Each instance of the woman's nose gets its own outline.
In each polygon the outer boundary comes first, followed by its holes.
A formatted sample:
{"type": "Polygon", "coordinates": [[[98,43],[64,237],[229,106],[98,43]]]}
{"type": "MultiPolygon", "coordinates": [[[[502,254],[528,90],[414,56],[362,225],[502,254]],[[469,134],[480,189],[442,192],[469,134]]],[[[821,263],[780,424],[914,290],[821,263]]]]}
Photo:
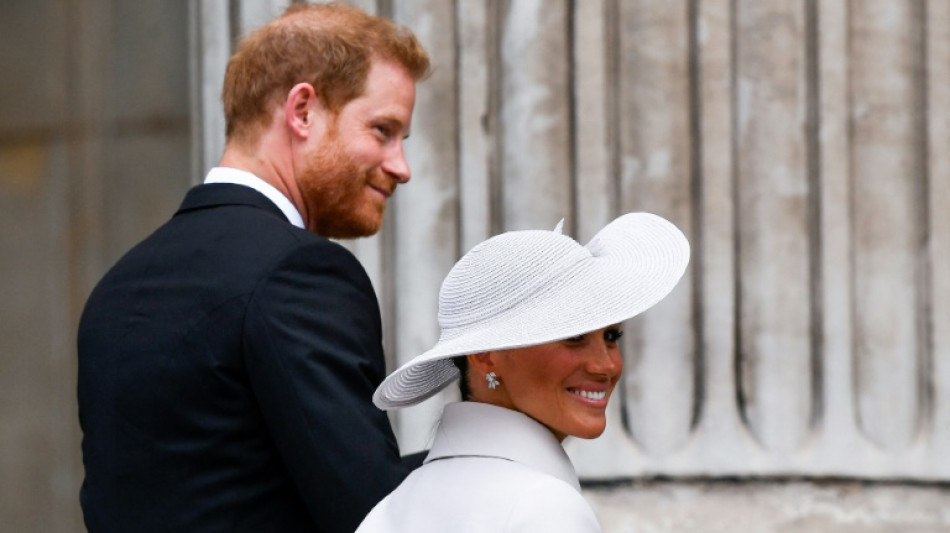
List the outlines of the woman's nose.
{"type": "Polygon", "coordinates": [[[610,345],[605,341],[601,340],[591,346],[591,350],[588,361],[588,368],[591,373],[598,374],[603,374],[612,377],[619,375],[622,370],[622,358],[618,347],[614,345],[610,345]]]}

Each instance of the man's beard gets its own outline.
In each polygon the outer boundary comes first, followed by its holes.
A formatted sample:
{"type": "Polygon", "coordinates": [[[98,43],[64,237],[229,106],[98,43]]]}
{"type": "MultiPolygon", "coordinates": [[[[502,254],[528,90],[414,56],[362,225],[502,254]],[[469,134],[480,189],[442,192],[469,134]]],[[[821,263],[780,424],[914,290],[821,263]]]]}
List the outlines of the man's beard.
{"type": "Polygon", "coordinates": [[[298,179],[308,212],[308,230],[328,238],[357,238],[375,234],[382,225],[385,200],[375,197],[376,193],[367,189],[371,183],[378,183],[386,179],[378,167],[363,171],[349,154],[345,153],[335,131],[330,130],[325,145],[301,171],[298,179]]]}

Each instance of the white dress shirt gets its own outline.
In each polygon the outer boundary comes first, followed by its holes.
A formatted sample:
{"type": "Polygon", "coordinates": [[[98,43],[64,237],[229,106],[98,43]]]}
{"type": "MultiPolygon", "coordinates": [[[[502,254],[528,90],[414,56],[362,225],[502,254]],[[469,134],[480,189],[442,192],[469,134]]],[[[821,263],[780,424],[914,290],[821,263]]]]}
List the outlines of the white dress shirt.
{"type": "Polygon", "coordinates": [[[228,167],[214,167],[207,173],[204,184],[225,183],[247,186],[263,194],[277,206],[294,226],[305,229],[301,215],[292,202],[277,189],[265,181],[250,172],[228,167]]]}
{"type": "Polygon", "coordinates": [[[574,468],[560,443],[546,427],[520,412],[478,402],[459,402],[445,406],[442,420],[425,463],[373,509],[358,529],[356,533],[520,533],[529,532],[562,533],[597,533],[601,531],[592,510],[582,496],[574,468]]]}

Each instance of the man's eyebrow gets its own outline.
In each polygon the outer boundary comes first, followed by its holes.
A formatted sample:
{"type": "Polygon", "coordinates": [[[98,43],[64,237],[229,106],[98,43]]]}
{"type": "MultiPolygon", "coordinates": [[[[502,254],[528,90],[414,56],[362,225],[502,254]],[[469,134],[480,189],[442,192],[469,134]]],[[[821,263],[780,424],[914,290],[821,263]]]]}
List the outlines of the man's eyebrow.
{"type": "Polygon", "coordinates": [[[389,122],[397,124],[401,126],[404,124],[401,118],[397,116],[397,114],[389,112],[384,112],[379,114],[375,118],[375,120],[380,120],[389,122]]]}

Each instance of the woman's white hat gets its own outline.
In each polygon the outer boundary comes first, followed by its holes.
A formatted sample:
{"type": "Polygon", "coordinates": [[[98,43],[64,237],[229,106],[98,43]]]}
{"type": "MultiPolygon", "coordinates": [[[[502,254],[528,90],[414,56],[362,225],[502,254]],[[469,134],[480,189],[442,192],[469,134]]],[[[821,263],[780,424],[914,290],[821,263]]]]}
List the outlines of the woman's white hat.
{"type": "Polygon", "coordinates": [[[602,228],[585,247],[560,232],[561,223],[554,231],[529,230],[503,233],[480,243],[460,259],[445,278],[440,291],[438,319],[441,330],[441,337],[434,347],[408,362],[386,378],[375,392],[373,400],[380,409],[391,409],[415,404],[432,396],[458,377],[458,370],[449,358],[488,351],[537,345],[564,339],[619,323],[652,307],[670,293],[685,271],[690,255],[689,243],[681,231],[664,218],[648,213],[629,213],[618,218],[602,228]]]}

